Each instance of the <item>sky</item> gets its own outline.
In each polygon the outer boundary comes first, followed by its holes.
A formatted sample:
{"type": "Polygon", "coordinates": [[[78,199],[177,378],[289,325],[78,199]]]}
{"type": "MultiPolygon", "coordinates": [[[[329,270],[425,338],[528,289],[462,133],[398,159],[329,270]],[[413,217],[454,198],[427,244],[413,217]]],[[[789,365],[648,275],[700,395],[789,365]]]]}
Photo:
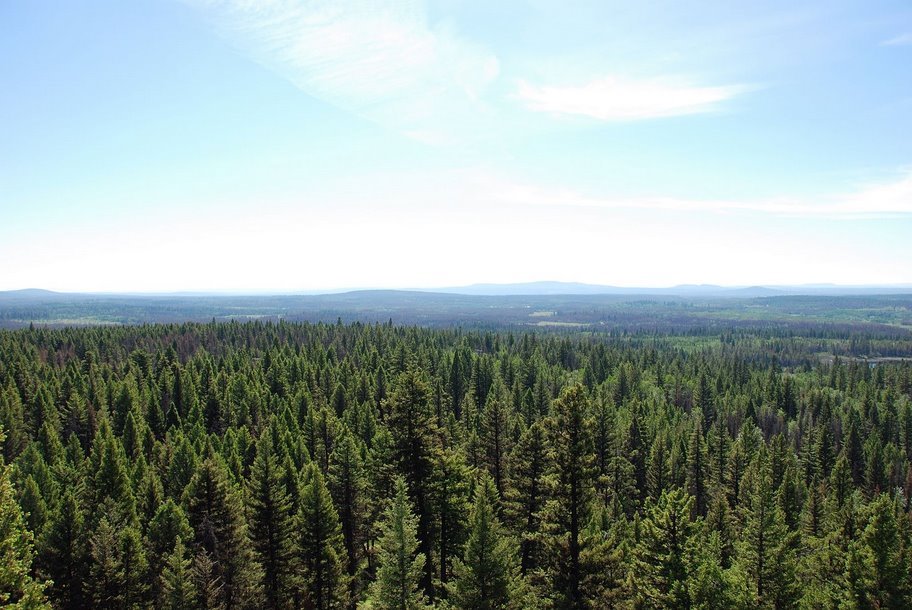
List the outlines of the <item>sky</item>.
{"type": "Polygon", "coordinates": [[[420,288],[549,280],[652,287],[691,283],[735,285],[822,283],[875,284],[912,282],[912,5],[907,1],[669,1],[255,0],[0,0],[0,291],[35,287],[63,291],[144,292],[196,291],[291,292],[349,288],[420,288]]]}

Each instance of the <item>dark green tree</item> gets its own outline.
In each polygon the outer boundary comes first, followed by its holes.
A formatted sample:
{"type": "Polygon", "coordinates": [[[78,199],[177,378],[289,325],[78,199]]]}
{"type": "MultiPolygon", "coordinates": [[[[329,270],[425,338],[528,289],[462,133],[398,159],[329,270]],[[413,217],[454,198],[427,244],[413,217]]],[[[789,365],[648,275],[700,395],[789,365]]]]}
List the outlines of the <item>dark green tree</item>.
{"type": "Polygon", "coordinates": [[[797,604],[797,583],[795,579],[796,561],[796,533],[788,531],[782,511],[776,501],[768,455],[765,448],[761,448],[752,467],[748,501],[744,509],[742,519],[744,523],[741,539],[737,545],[737,562],[746,575],[758,607],[790,608],[797,604]]]}
{"type": "Polygon", "coordinates": [[[284,484],[278,456],[274,452],[270,434],[262,434],[257,446],[257,455],[252,467],[247,495],[249,511],[249,536],[256,556],[262,568],[262,586],[265,596],[266,607],[275,610],[286,607],[293,591],[294,529],[292,505],[284,484]]]}
{"type": "MultiPolygon", "coordinates": [[[[0,457],[0,603],[5,607],[24,609],[38,609],[51,608],[45,597],[45,583],[34,578],[32,569],[33,555],[33,545],[32,534],[26,527],[20,508],[15,499],[9,476],[9,467],[5,465],[4,460],[0,457]]],[[[0,445],[3,441],[3,432],[0,428],[0,445]]]]}
{"type": "Polygon", "coordinates": [[[196,588],[192,576],[192,563],[187,554],[186,548],[179,536],[175,541],[173,552],[167,558],[160,576],[161,583],[159,587],[160,593],[156,606],[168,610],[193,610],[198,608],[196,588]]]}
{"type": "Polygon", "coordinates": [[[229,482],[225,468],[216,457],[207,457],[199,466],[184,493],[184,501],[189,522],[194,532],[194,543],[197,553],[203,550],[212,564],[214,579],[220,584],[218,601],[228,609],[247,607],[259,599],[257,588],[259,567],[255,560],[248,537],[240,497],[229,482]]]}
{"type": "Polygon", "coordinates": [[[79,501],[71,488],[64,492],[57,510],[52,512],[49,522],[39,546],[40,550],[40,571],[53,582],[49,590],[49,596],[57,607],[68,609],[85,608],[87,603],[85,593],[88,559],[88,542],[83,513],[79,501]]]}
{"type": "Polygon", "coordinates": [[[369,589],[366,608],[373,610],[426,610],[430,607],[420,582],[424,573],[425,555],[418,550],[417,529],[417,519],[411,511],[405,480],[398,476],[394,482],[394,496],[383,516],[382,532],[379,544],[377,577],[369,589]]]}
{"type": "Polygon", "coordinates": [[[358,575],[361,569],[368,517],[368,483],[357,442],[352,434],[346,429],[337,444],[330,458],[329,486],[339,518],[346,554],[346,570],[352,586],[351,598],[355,600],[358,593],[358,575]]]}
{"type": "Polygon", "coordinates": [[[549,466],[546,429],[541,422],[535,422],[523,434],[511,453],[510,464],[510,476],[512,484],[507,493],[506,512],[510,524],[519,539],[520,573],[524,576],[543,567],[543,552],[544,533],[542,527],[543,513],[547,499],[548,487],[546,476],[549,466]]]}
{"type": "Polygon", "coordinates": [[[295,528],[298,533],[298,563],[300,567],[302,596],[305,607],[321,610],[333,610],[345,608],[349,602],[348,578],[345,570],[347,556],[337,514],[320,469],[312,462],[308,467],[301,492],[300,505],[295,528]]]}
{"type": "Polygon", "coordinates": [[[435,473],[434,466],[442,447],[436,420],[431,409],[430,392],[425,376],[412,366],[399,376],[388,400],[388,409],[387,425],[391,433],[393,445],[393,460],[399,471],[405,478],[418,521],[418,537],[422,552],[426,558],[425,577],[422,583],[429,596],[433,593],[434,566],[431,560],[435,535],[432,505],[432,487],[435,473]]]}
{"type": "Polygon", "coordinates": [[[697,528],[691,518],[693,510],[694,498],[679,489],[664,492],[656,502],[647,502],[637,554],[638,558],[636,571],[638,584],[636,588],[646,607],[669,608],[681,609],[690,607],[691,599],[687,584],[690,545],[697,528]]]}
{"type": "Polygon", "coordinates": [[[553,405],[553,413],[549,425],[549,441],[551,454],[550,479],[550,497],[547,509],[547,527],[549,543],[551,590],[556,608],[576,609],[586,607],[588,602],[584,597],[581,585],[585,576],[580,558],[587,542],[584,531],[590,520],[594,492],[595,464],[592,436],[592,421],[589,414],[589,402],[583,386],[575,385],[564,389],[553,405]]]}
{"type": "Polygon", "coordinates": [[[505,534],[495,513],[498,497],[495,485],[491,478],[485,476],[476,488],[475,498],[470,517],[469,533],[462,562],[457,560],[454,567],[455,580],[450,588],[450,602],[456,608],[467,610],[494,610],[510,608],[514,592],[518,587],[514,553],[511,542],[505,534]]]}

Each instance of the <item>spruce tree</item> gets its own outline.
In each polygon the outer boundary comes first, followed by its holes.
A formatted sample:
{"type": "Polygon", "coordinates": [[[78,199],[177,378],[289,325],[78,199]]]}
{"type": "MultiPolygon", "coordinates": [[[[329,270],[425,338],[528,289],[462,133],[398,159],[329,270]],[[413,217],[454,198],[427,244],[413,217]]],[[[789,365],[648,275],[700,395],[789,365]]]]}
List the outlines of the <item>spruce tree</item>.
{"type": "Polygon", "coordinates": [[[300,585],[305,606],[317,610],[333,610],[346,608],[349,602],[348,578],[345,569],[347,556],[337,514],[320,469],[312,462],[304,476],[306,481],[301,491],[300,505],[295,528],[298,533],[298,561],[302,581],[300,585]]]}
{"type": "Polygon", "coordinates": [[[661,431],[656,436],[652,444],[650,451],[647,469],[647,486],[648,496],[653,498],[658,499],[669,484],[668,469],[668,443],[666,435],[661,431]]]}
{"type": "Polygon", "coordinates": [[[248,538],[240,499],[236,491],[231,487],[224,467],[216,457],[208,457],[199,466],[184,493],[184,503],[187,508],[188,519],[194,531],[194,545],[197,551],[205,551],[206,556],[212,562],[213,574],[220,584],[218,599],[228,610],[245,607],[257,600],[258,568],[248,538]]]}
{"type": "Polygon", "coordinates": [[[417,527],[417,520],[411,510],[405,480],[398,476],[394,482],[394,498],[383,514],[382,532],[378,546],[378,568],[376,580],[370,586],[364,610],[428,610],[430,606],[424,593],[421,584],[426,559],[423,553],[418,552],[417,527]]]}
{"type": "Polygon", "coordinates": [[[512,451],[510,462],[510,476],[512,485],[508,490],[506,513],[512,528],[519,538],[520,548],[520,572],[524,576],[543,567],[543,539],[542,522],[543,512],[547,498],[547,484],[546,477],[548,466],[547,439],[545,427],[541,422],[535,422],[525,431],[512,451]]]}
{"type": "MultiPolygon", "coordinates": [[[[357,577],[361,567],[363,553],[362,546],[364,542],[366,531],[368,483],[357,442],[352,434],[346,429],[336,446],[330,459],[329,486],[339,518],[346,554],[346,570],[353,587],[357,586],[357,577]]],[[[353,598],[357,593],[357,589],[353,588],[352,593],[353,598]]]]}
{"type": "Polygon", "coordinates": [[[551,455],[550,496],[547,510],[548,519],[551,590],[556,608],[565,609],[585,608],[586,604],[581,585],[585,576],[580,558],[587,541],[583,530],[589,523],[594,493],[595,463],[592,438],[592,423],[589,413],[589,402],[582,385],[566,387],[554,403],[549,428],[549,439],[551,455]]]}
{"type": "Polygon", "coordinates": [[[435,466],[435,474],[431,490],[432,504],[436,519],[435,528],[437,542],[435,546],[440,583],[444,585],[448,582],[453,561],[458,558],[466,535],[465,526],[469,504],[468,469],[460,452],[447,448],[437,453],[437,460],[435,466]]]}
{"type": "Polygon", "coordinates": [[[89,542],[91,563],[89,569],[89,578],[87,583],[89,587],[89,597],[93,608],[116,610],[125,606],[124,591],[125,587],[125,576],[118,546],[118,532],[106,517],[102,517],[89,542]]]}
{"type": "Polygon", "coordinates": [[[49,595],[55,606],[66,609],[85,608],[87,601],[85,595],[88,544],[83,511],[72,489],[68,489],[64,493],[57,510],[52,513],[43,538],[40,542],[40,569],[52,582],[49,595]]]}
{"type": "Polygon", "coordinates": [[[648,607],[676,608],[681,609],[690,607],[690,597],[687,585],[687,575],[689,545],[697,529],[691,520],[694,498],[679,489],[664,492],[656,502],[649,502],[646,507],[638,551],[637,579],[640,584],[636,589],[648,607]]]}
{"type": "Polygon", "coordinates": [[[161,582],[159,586],[160,593],[157,603],[157,607],[167,610],[193,610],[198,607],[196,591],[192,578],[192,563],[188,556],[182,540],[179,536],[175,541],[173,552],[167,558],[160,576],[161,582]]]}
{"type": "Polygon", "coordinates": [[[173,552],[177,539],[193,541],[193,533],[185,513],[181,506],[175,503],[173,499],[169,498],[159,506],[154,516],[148,524],[146,533],[147,543],[147,560],[149,568],[149,575],[147,579],[151,588],[150,594],[152,599],[159,599],[162,573],[173,552]]]}
{"type": "Polygon", "coordinates": [[[469,533],[462,562],[457,560],[454,567],[455,580],[450,589],[450,603],[456,608],[464,610],[502,610],[511,607],[512,596],[517,586],[514,553],[510,540],[505,534],[495,513],[498,497],[495,485],[491,478],[485,476],[476,489],[475,498],[470,517],[469,533]]]}
{"type": "Polygon", "coordinates": [[[405,478],[418,520],[418,537],[422,552],[426,558],[425,575],[422,583],[429,596],[433,593],[434,566],[431,561],[434,537],[434,517],[432,509],[432,489],[434,474],[434,466],[441,448],[438,430],[430,405],[430,393],[425,376],[412,366],[400,375],[388,399],[388,411],[387,424],[393,440],[393,459],[399,471],[405,478]]]}
{"type": "Polygon", "coordinates": [[[852,601],[860,608],[903,608],[912,603],[912,590],[910,586],[910,570],[907,557],[904,553],[902,535],[894,503],[889,496],[881,494],[867,507],[868,521],[859,540],[851,545],[847,578],[855,585],[850,589],[852,601]],[[857,566],[851,566],[852,560],[857,561],[857,566]]]}
{"type": "MultiPolygon", "coordinates": [[[[9,476],[9,469],[0,456],[0,606],[25,609],[36,609],[51,608],[45,597],[45,584],[33,577],[32,569],[33,553],[32,533],[27,529],[19,506],[16,502],[9,476]]],[[[0,445],[3,441],[3,432],[0,428],[0,445]]]]}
{"type": "Polygon", "coordinates": [[[748,500],[743,516],[744,526],[738,547],[737,562],[746,574],[754,595],[755,602],[761,607],[787,608],[795,606],[797,600],[795,532],[790,532],[786,525],[784,516],[775,498],[768,455],[765,447],[761,447],[753,465],[748,500]]]}
{"type": "Polygon", "coordinates": [[[482,415],[482,423],[481,427],[484,447],[485,463],[488,470],[493,478],[499,494],[503,495],[506,486],[507,466],[507,457],[509,453],[510,445],[508,409],[505,398],[506,391],[498,378],[487,397],[482,415]]]}
{"type": "Polygon", "coordinates": [[[282,480],[278,456],[274,452],[270,434],[264,433],[257,444],[257,454],[252,466],[247,496],[249,509],[249,534],[254,551],[262,569],[262,585],[265,597],[266,608],[274,610],[287,606],[293,588],[292,583],[294,547],[294,528],[291,502],[282,480]]]}
{"type": "Polygon", "coordinates": [[[701,418],[697,417],[694,422],[687,449],[687,473],[686,480],[688,493],[693,498],[692,509],[694,517],[705,516],[708,504],[709,491],[707,481],[708,475],[706,447],[701,428],[701,418]]]}

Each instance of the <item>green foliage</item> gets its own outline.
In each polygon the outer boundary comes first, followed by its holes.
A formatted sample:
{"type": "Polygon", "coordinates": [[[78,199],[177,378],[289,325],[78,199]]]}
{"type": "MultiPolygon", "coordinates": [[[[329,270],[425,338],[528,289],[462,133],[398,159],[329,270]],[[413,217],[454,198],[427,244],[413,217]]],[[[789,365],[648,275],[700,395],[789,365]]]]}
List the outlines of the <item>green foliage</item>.
{"type": "Polygon", "coordinates": [[[674,336],[652,327],[529,332],[281,322],[163,325],[0,332],[0,425],[7,427],[0,492],[7,602],[46,598],[56,608],[450,608],[880,608],[912,606],[912,363],[857,358],[907,355],[912,342],[904,329],[819,326],[797,321],[785,327],[707,326],[674,336]]]}
{"type": "Polygon", "coordinates": [[[298,562],[301,574],[301,591],[305,606],[317,610],[334,610],[348,606],[348,578],[345,572],[346,553],[337,514],[319,468],[311,462],[305,473],[305,482],[301,491],[300,506],[295,527],[298,534],[298,562]]]}
{"type": "Polygon", "coordinates": [[[423,610],[430,607],[420,584],[426,560],[423,553],[418,552],[417,529],[417,519],[411,511],[404,479],[398,477],[394,483],[394,498],[384,514],[381,537],[379,543],[378,569],[376,579],[371,586],[368,595],[369,603],[363,607],[378,610],[423,610]]]}
{"type": "MultiPolygon", "coordinates": [[[[648,607],[689,608],[691,598],[688,588],[688,553],[697,526],[690,520],[695,498],[678,489],[663,492],[657,502],[648,502],[645,511],[637,554],[638,565],[635,576],[637,583],[636,590],[648,607]]],[[[703,582],[715,575],[703,574],[703,582]]]]}
{"type": "MultiPolygon", "coordinates": [[[[27,529],[20,508],[15,499],[9,476],[9,469],[0,457],[0,603],[5,607],[24,609],[50,608],[44,594],[45,584],[32,576],[33,544],[31,532],[27,529]]],[[[0,428],[0,443],[3,439],[3,432],[0,428]]]]}
{"type": "Polygon", "coordinates": [[[270,434],[263,434],[257,446],[257,455],[252,467],[248,487],[249,534],[255,554],[262,567],[262,584],[267,608],[276,609],[286,606],[293,590],[294,527],[291,501],[281,477],[278,458],[273,449],[270,434]]]}
{"type": "Polygon", "coordinates": [[[212,578],[220,584],[218,599],[227,608],[244,607],[257,598],[258,568],[247,535],[247,529],[238,492],[230,485],[225,468],[217,458],[209,457],[201,463],[184,493],[184,501],[189,522],[194,532],[194,545],[197,553],[203,552],[212,563],[212,578]]]}
{"type": "Polygon", "coordinates": [[[549,545],[550,579],[552,583],[555,608],[580,608],[587,604],[581,583],[587,576],[580,556],[590,541],[583,531],[590,519],[594,495],[595,462],[593,452],[593,424],[590,414],[590,405],[583,386],[575,385],[565,389],[554,403],[549,424],[549,441],[551,454],[550,491],[546,517],[549,545]]]}
{"type": "Polygon", "coordinates": [[[475,499],[469,521],[469,534],[463,558],[454,565],[455,580],[451,588],[450,601],[454,607],[464,610],[502,610],[512,607],[514,592],[518,591],[513,544],[503,529],[495,513],[498,497],[494,480],[485,476],[476,488],[475,499]]]}
{"type": "Polygon", "coordinates": [[[192,578],[192,562],[187,556],[185,547],[180,537],[176,537],[173,552],[167,557],[161,576],[160,595],[158,599],[158,607],[169,610],[191,610],[197,607],[197,594],[192,578]]]}

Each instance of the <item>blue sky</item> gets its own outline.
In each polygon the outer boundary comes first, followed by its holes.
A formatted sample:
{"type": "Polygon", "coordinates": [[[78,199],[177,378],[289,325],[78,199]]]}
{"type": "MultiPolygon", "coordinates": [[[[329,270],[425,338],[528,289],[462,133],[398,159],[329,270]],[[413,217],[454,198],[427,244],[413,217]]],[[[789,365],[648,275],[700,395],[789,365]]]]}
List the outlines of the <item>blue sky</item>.
{"type": "Polygon", "coordinates": [[[72,291],[286,291],[357,287],[424,287],[549,279],[634,286],[827,282],[854,284],[912,282],[912,6],[907,2],[544,2],[228,0],[32,1],[0,4],[0,290],[33,287],[72,291]]]}

